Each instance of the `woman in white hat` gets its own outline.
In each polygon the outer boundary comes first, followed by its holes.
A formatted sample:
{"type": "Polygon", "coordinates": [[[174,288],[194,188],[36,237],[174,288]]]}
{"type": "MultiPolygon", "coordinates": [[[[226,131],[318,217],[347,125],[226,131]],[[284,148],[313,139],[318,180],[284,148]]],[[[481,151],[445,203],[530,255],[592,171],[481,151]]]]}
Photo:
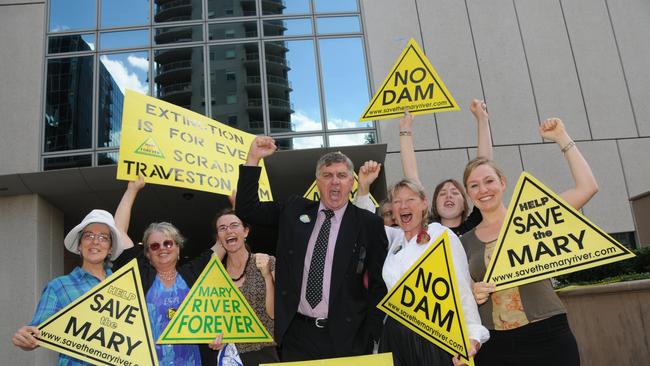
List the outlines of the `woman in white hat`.
{"type": "MultiPolygon", "coordinates": [[[[117,258],[122,250],[122,239],[116,226],[113,217],[109,212],[97,209],[92,211],[74,228],[68,233],[64,240],[65,245],[68,250],[81,256],[82,264],[66,275],[58,277],[48,283],[42,294],[33,318],[29,324],[20,328],[15,334],[12,339],[13,344],[29,352],[38,346],[37,339],[39,335],[38,325],[85,293],[103,280],[112,273],[107,265],[109,260],[117,258]]],[[[91,365],[60,353],[58,365],[91,365]]]]}
{"type": "MultiPolygon", "coordinates": [[[[185,240],[178,229],[169,222],[152,222],[143,234],[142,245],[134,245],[132,240],[127,235],[132,207],[138,193],[146,184],[141,176],[137,181],[130,181],[115,214],[116,225],[124,234],[124,252],[115,264],[117,268],[127,263],[133,258],[137,258],[153,336],[156,340],[163,331],[216,250],[216,245],[189,262],[179,265],[180,253],[185,240]]],[[[183,344],[155,344],[159,365],[216,365],[218,352],[209,349],[207,345],[183,344]]]]}

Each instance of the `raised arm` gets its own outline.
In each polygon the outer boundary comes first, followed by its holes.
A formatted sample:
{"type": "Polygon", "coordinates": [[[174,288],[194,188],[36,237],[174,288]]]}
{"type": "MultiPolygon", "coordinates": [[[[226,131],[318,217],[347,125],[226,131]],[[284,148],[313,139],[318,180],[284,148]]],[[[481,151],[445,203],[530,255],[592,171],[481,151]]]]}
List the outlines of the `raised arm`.
{"type": "Polygon", "coordinates": [[[276,148],[275,142],[273,138],[266,136],[257,136],[251,145],[248,154],[246,164],[239,166],[239,176],[237,186],[237,192],[235,201],[237,214],[242,220],[254,225],[258,225],[270,227],[274,227],[278,225],[280,213],[283,211],[284,204],[276,201],[270,202],[260,202],[259,197],[259,180],[261,173],[261,167],[258,166],[260,160],[271,155],[275,152],[276,148]]]}
{"type": "Polygon", "coordinates": [[[489,124],[489,116],[487,112],[487,108],[486,103],[482,100],[473,99],[470,105],[470,110],[476,119],[477,125],[478,144],[477,145],[477,157],[482,157],[490,159],[493,159],[493,153],[491,135],[489,124]]]}
{"type": "Polygon", "coordinates": [[[549,118],[540,124],[539,131],[541,137],[555,142],[560,148],[569,166],[575,185],[576,186],[560,194],[561,197],[575,208],[580,210],[598,191],[598,185],[589,165],[581,153],[576,145],[567,133],[563,123],[559,118],[549,118]]]}
{"type": "Polygon", "coordinates": [[[247,156],[247,160],[245,165],[250,166],[258,166],[261,159],[272,155],[277,149],[274,138],[267,136],[257,136],[254,140],[251,145],[247,156]]]}
{"type": "Polygon", "coordinates": [[[140,190],[144,188],[145,185],[144,178],[140,175],[136,181],[129,181],[125,192],[116,210],[114,217],[117,228],[120,230],[123,236],[125,250],[134,246],[133,241],[128,236],[128,231],[133,204],[140,190]]]}
{"type": "Polygon", "coordinates": [[[400,117],[399,126],[400,154],[404,176],[420,183],[415,152],[413,143],[412,130],[413,122],[415,117],[406,110],[404,116],[400,117]]]}
{"type": "Polygon", "coordinates": [[[353,204],[358,207],[374,213],[376,208],[369,195],[369,187],[377,178],[381,169],[381,163],[370,160],[364,163],[359,169],[358,178],[358,186],[356,195],[354,197],[353,204]]]}

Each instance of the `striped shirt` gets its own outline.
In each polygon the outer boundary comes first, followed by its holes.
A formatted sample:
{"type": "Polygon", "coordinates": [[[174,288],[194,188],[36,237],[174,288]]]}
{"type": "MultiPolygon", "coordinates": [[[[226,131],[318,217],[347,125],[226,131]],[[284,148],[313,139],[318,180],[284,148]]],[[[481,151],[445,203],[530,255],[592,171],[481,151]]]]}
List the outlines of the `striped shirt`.
{"type": "MultiPolygon", "coordinates": [[[[79,267],[75,267],[73,271],[67,275],[58,277],[50,281],[45,288],[38,304],[33,318],[29,325],[33,326],[37,326],[101,282],[98,278],[79,267]]],[[[66,355],[60,354],[57,365],[62,366],[85,365],[92,365],[66,355]]],[[[112,273],[110,269],[105,269],[107,277],[112,273]]]]}

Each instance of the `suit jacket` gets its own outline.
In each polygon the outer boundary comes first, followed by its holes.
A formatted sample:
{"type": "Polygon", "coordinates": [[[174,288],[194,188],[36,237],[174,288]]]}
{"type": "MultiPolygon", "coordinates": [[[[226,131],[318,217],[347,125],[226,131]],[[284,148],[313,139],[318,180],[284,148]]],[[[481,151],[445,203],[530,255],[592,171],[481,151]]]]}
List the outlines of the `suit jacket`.
{"type": "MultiPolygon", "coordinates": [[[[381,275],[383,263],[386,256],[387,239],[381,218],[349,203],[343,216],[336,243],[332,268],[328,317],[328,328],[332,343],[337,352],[333,357],[357,355],[367,353],[372,345],[371,339],[380,339],[383,315],[376,307],[387,291],[381,275]],[[363,277],[367,270],[369,281],[368,289],[364,288],[363,277]]],[[[236,212],[241,219],[251,224],[278,227],[278,237],[276,257],[275,310],[275,341],[281,346],[286,332],[298,309],[306,251],[316,218],[319,202],[308,200],[299,196],[293,196],[286,202],[259,202],[258,185],[261,168],[241,165],[239,169],[239,177],[236,201],[236,212]],[[305,220],[303,215],[308,215],[309,221],[305,220]]]]}

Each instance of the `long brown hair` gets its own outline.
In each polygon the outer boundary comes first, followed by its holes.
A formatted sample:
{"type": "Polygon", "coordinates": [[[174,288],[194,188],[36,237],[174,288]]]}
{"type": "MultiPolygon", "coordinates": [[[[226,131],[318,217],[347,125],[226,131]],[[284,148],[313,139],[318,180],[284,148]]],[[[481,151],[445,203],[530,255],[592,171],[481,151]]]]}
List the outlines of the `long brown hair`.
{"type": "MultiPolygon", "coordinates": [[[[218,232],[217,225],[218,219],[224,216],[228,215],[232,215],[236,217],[241,221],[244,228],[249,230],[250,234],[250,225],[239,217],[236,213],[235,209],[231,208],[225,208],[216,214],[212,221],[212,227],[214,231],[214,238],[216,242],[218,239],[218,232]]],[[[245,242],[244,245],[246,249],[249,253],[252,253],[248,243],[245,242]]]]}
{"type": "Polygon", "coordinates": [[[436,201],[439,193],[446,183],[450,183],[460,192],[463,199],[463,210],[461,214],[461,223],[465,221],[469,213],[469,209],[468,200],[465,190],[461,184],[461,183],[454,179],[448,179],[441,182],[435,187],[432,200],[431,209],[431,217],[432,221],[437,222],[441,222],[441,217],[437,209],[436,201]]]}

